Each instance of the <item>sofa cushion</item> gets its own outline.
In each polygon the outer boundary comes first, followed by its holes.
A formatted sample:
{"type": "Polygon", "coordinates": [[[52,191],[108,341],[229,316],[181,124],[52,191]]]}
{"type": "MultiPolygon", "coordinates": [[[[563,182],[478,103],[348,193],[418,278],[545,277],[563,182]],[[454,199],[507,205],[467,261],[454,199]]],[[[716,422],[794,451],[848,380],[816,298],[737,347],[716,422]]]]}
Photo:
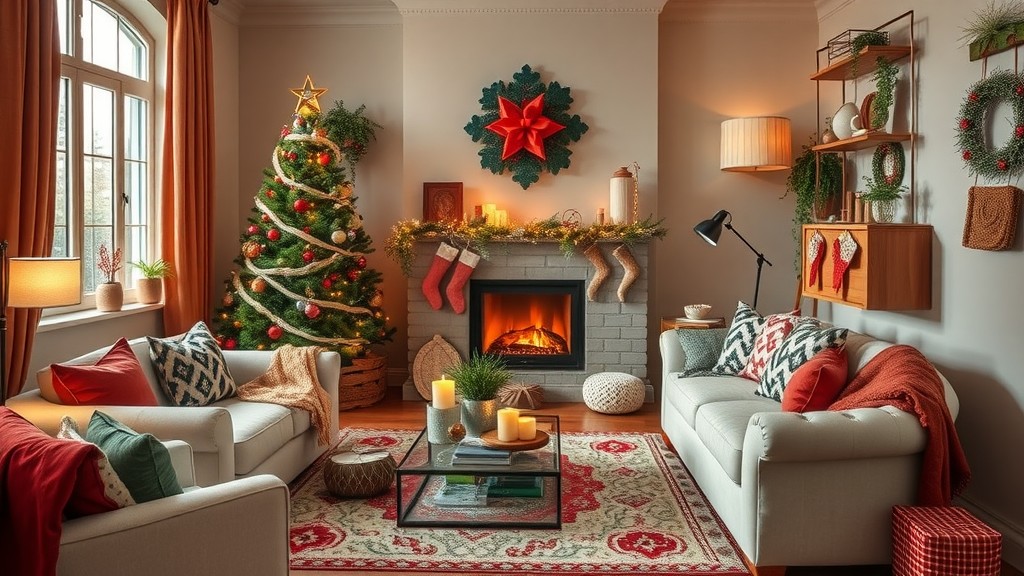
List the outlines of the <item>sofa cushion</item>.
{"type": "Polygon", "coordinates": [[[236,387],[219,347],[203,321],[197,323],[181,338],[162,339],[147,337],[150,345],[150,356],[156,368],[157,377],[165,393],[172,403],[179,406],[204,406],[235,394],[236,387]]]}
{"type": "Polygon", "coordinates": [[[235,475],[249,474],[261,463],[284,446],[287,442],[304,431],[297,432],[291,408],[271,403],[245,401],[234,397],[218,402],[216,406],[224,408],[230,413],[232,422],[235,459],[235,475]]]}
{"type": "Polygon", "coordinates": [[[715,365],[723,347],[727,331],[725,328],[702,329],[681,329],[675,330],[685,353],[685,365],[683,369],[683,375],[688,376],[698,372],[712,369],[715,365]]]}
{"type": "Polygon", "coordinates": [[[150,433],[141,434],[97,409],[90,420],[86,433],[86,440],[97,445],[107,456],[111,464],[137,504],[182,493],[167,448],[150,433]]]}
{"type": "Polygon", "coordinates": [[[751,307],[740,301],[735,312],[716,365],[711,369],[714,373],[725,375],[736,375],[745,367],[749,360],[756,338],[760,334],[766,320],[751,307]]]}
{"type": "Polygon", "coordinates": [[[797,325],[776,350],[769,361],[758,386],[757,394],[781,402],[784,389],[795,371],[816,354],[825,348],[843,346],[848,330],[844,328],[826,327],[815,321],[805,321],[797,325]]]}
{"type": "Polygon", "coordinates": [[[756,339],[749,359],[746,365],[737,375],[754,381],[759,382],[766,365],[777,348],[793,329],[800,317],[787,314],[778,314],[767,317],[763,327],[756,339]]]}
{"type": "MultiPolygon", "coordinates": [[[[96,464],[103,484],[105,496],[121,508],[133,505],[136,503],[127,488],[110,463],[105,453],[97,447],[96,464]]],[[[60,427],[57,434],[57,438],[65,439],[88,443],[80,433],[75,420],[69,416],[64,416],[60,422],[60,427]]]]}
{"type": "Polygon", "coordinates": [[[847,382],[847,356],[844,347],[823,349],[796,370],[784,390],[782,401],[782,411],[800,412],[818,411],[827,409],[837,397],[847,382]]]}
{"type": "Polygon", "coordinates": [[[101,405],[156,406],[157,400],[142,369],[141,365],[125,338],[121,338],[102,356],[92,365],[73,365],[51,364],[52,386],[61,403],[67,405],[101,405]]]}
{"type": "Polygon", "coordinates": [[[663,386],[666,401],[675,407],[683,417],[689,427],[694,427],[696,414],[699,408],[705,404],[716,402],[740,399],[756,399],[754,392],[757,385],[749,380],[734,376],[695,376],[679,378],[672,374],[663,386]]]}
{"type": "Polygon", "coordinates": [[[708,403],[701,406],[696,415],[695,431],[699,439],[721,466],[730,479],[738,485],[741,481],[742,449],[747,426],[751,417],[756,413],[763,412],[780,411],[780,405],[767,398],[752,397],[748,400],[734,400],[708,403]]]}

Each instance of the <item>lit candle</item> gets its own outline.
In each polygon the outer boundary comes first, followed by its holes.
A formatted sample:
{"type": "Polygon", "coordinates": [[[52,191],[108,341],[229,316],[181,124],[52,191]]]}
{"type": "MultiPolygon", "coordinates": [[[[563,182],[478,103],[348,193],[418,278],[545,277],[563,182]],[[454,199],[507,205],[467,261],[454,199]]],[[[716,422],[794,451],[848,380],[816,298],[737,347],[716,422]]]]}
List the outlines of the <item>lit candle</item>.
{"type": "Polygon", "coordinates": [[[518,418],[518,440],[533,440],[536,436],[536,418],[524,416],[518,418]]]}
{"type": "Polygon", "coordinates": [[[486,223],[490,225],[494,225],[495,223],[496,204],[490,203],[484,203],[483,206],[483,215],[486,219],[486,223]]]}
{"type": "Polygon", "coordinates": [[[434,408],[439,410],[451,408],[455,406],[455,384],[454,380],[448,379],[443,374],[441,379],[432,381],[432,404],[434,408]]]}
{"type": "Polygon", "coordinates": [[[519,439],[519,410],[512,408],[504,408],[497,411],[497,436],[499,441],[504,442],[510,442],[519,439]]]}
{"type": "Polygon", "coordinates": [[[495,211],[495,221],[496,225],[501,226],[507,226],[508,220],[507,210],[503,209],[499,209],[495,211]]]}

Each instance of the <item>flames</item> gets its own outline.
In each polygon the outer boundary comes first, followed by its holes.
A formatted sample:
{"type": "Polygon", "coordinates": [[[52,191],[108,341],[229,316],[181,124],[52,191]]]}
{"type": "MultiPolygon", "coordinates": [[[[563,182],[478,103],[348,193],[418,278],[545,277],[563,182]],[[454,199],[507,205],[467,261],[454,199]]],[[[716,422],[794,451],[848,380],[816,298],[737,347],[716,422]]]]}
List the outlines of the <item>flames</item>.
{"type": "Polygon", "coordinates": [[[562,294],[491,294],[484,298],[484,316],[483,339],[484,349],[489,353],[516,355],[535,354],[568,354],[570,304],[570,296],[562,294]]]}

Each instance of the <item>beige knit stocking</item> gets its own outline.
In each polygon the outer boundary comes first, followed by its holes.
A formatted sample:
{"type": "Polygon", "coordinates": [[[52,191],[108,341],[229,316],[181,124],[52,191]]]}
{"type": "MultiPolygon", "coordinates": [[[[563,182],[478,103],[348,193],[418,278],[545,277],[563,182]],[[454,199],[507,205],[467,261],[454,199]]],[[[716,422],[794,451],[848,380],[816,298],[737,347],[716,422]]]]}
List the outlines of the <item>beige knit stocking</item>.
{"type": "Polygon", "coordinates": [[[588,286],[586,293],[589,301],[595,301],[597,293],[600,287],[610,274],[611,268],[605,259],[598,245],[594,243],[584,250],[583,254],[593,265],[595,272],[588,286]]]}
{"type": "Polygon", "coordinates": [[[640,268],[629,249],[624,245],[620,245],[611,252],[622,266],[624,270],[624,275],[617,290],[617,295],[620,302],[625,302],[627,292],[638,277],[640,273],[640,268]]]}

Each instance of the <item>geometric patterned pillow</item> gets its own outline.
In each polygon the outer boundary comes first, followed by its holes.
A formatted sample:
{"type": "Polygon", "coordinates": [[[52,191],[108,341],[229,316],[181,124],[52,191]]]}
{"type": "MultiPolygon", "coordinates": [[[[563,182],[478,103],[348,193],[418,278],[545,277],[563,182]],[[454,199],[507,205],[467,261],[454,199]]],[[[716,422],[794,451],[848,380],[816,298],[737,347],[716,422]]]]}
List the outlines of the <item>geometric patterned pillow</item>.
{"type": "Polygon", "coordinates": [[[147,337],[150,347],[150,355],[160,384],[168,398],[177,406],[203,406],[236,395],[236,385],[230,374],[220,349],[204,322],[199,321],[180,339],[162,339],[147,337]]]}
{"type": "Polygon", "coordinates": [[[808,318],[788,314],[769,315],[761,332],[756,339],[751,356],[746,366],[737,375],[757,382],[759,381],[767,363],[778,346],[790,333],[794,328],[796,324],[808,318]]]}
{"type": "Polygon", "coordinates": [[[699,371],[707,371],[714,366],[722,348],[726,333],[726,328],[716,328],[714,329],[680,329],[676,330],[681,345],[685,353],[685,365],[681,374],[685,377],[699,371]]]}
{"type": "Polygon", "coordinates": [[[833,347],[841,347],[845,345],[848,329],[844,328],[826,327],[812,318],[797,324],[790,333],[775,350],[765,367],[756,394],[782,402],[783,392],[794,372],[823,349],[833,347]]]}
{"type": "MultiPolygon", "coordinates": [[[[97,459],[97,464],[101,479],[104,485],[104,492],[105,496],[122,508],[136,504],[128,489],[110,464],[108,458],[98,447],[97,449],[100,455],[97,459]]],[[[81,435],[78,430],[76,421],[69,416],[64,416],[60,422],[57,438],[73,440],[89,444],[81,435]]]]}
{"type": "Polygon", "coordinates": [[[758,312],[740,300],[716,364],[712,369],[713,373],[723,375],[738,375],[748,363],[753,350],[756,339],[761,332],[766,321],[758,312]]]}

